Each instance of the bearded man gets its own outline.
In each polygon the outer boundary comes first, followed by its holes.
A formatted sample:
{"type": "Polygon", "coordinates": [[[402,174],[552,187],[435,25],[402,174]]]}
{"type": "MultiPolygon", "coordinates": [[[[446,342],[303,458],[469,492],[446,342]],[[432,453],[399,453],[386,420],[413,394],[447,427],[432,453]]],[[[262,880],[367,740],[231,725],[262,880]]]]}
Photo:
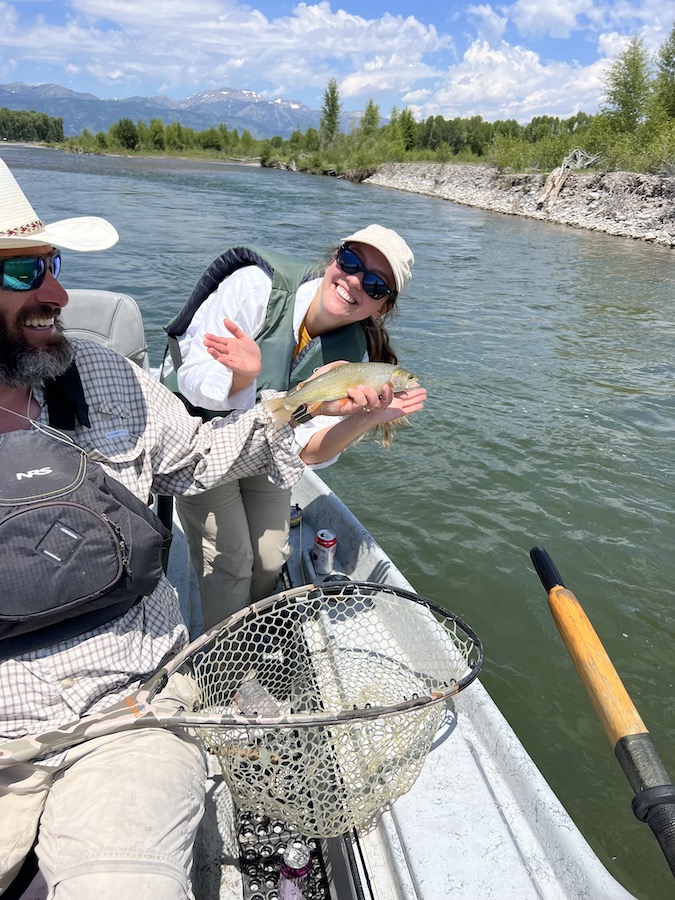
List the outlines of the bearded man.
{"type": "MultiPolygon", "coordinates": [[[[119,240],[115,227],[100,217],[78,217],[44,225],[4,162],[0,161],[0,487],[26,474],[17,446],[31,452],[38,442],[48,464],[28,474],[49,476],[49,441],[80,454],[125,488],[145,513],[150,494],[193,494],[227,481],[264,473],[280,488],[291,487],[302,473],[290,423],[278,429],[262,406],[206,422],[190,416],[181,401],[143,369],[99,344],[63,336],[60,317],[69,297],[59,282],[62,250],[102,251],[119,240]]],[[[29,763],[16,761],[8,751],[0,767],[0,894],[12,882],[33,845],[49,895],[57,900],[184,900],[192,897],[191,876],[194,836],[203,813],[205,773],[204,750],[191,734],[149,729],[97,737],[70,749],[46,752],[29,763]]],[[[10,547],[13,534],[3,522],[3,587],[0,593],[0,743],[29,739],[105,709],[129,694],[186,644],[188,636],[174,589],[160,568],[136,595],[71,604],[59,616],[64,584],[71,588],[84,574],[74,569],[69,579],[69,554],[25,555],[23,578],[6,576],[15,560],[10,547]],[[53,576],[36,579],[34,566],[53,565],[53,576]]],[[[316,412],[339,416],[380,406],[376,392],[368,388],[354,390],[350,404],[325,404],[316,412]]],[[[169,711],[192,703],[194,686],[182,675],[171,678],[158,700],[169,711]]],[[[147,582],[147,571],[133,573],[147,582]]]]}

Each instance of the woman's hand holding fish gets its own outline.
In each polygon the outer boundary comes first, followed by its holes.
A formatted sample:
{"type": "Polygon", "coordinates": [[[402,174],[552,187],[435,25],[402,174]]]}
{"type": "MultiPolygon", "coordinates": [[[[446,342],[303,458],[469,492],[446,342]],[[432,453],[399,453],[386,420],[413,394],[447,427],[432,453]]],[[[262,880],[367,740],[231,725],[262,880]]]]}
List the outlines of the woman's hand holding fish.
{"type": "Polygon", "coordinates": [[[412,393],[418,386],[417,376],[397,365],[380,363],[353,363],[335,362],[316,370],[311,377],[283,396],[263,400],[263,405],[279,424],[307,413],[313,416],[339,416],[353,419],[356,412],[359,424],[353,423],[348,427],[344,427],[339,431],[352,433],[352,439],[375,425],[392,421],[420,408],[425,395],[412,393]],[[401,396],[391,412],[386,412],[393,402],[394,392],[401,396]]]}
{"type": "Polygon", "coordinates": [[[357,439],[378,425],[393,421],[419,411],[423,408],[427,390],[423,388],[411,388],[394,393],[390,384],[386,383],[380,388],[380,392],[367,386],[359,386],[348,391],[349,398],[322,404],[316,414],[321,414],[327,406],[336,405],[341,415],[345,417],[341,421],[314,434],[301,452],[301,458],[307,465],[317,465],[325,463],[338,455],[357,439]]]}
{"type": "Polygon", "coordinates": [[[361,385],[347,389],[347,397],[335,400],[325,401],[314,411],[314,415],[343,416],[349,416],[355,413],[380,411],[388,406],[391,402],[393,395],[390,385],[385,384],[382,389],[381,397],[375,388],[365,385],[361,385]]]}
{"type": "MultiPolygon", "coordinates": [[[[381,402],[379,408],[371,406],[365,414],[370,416],[369,425],[370,427],[399,419],[422,410],[426,399],[426,389],[422,388],[409,389],[392,395],[390,402],[384,403],[385,389],[383,388],[381,402]]],[[[384,386],[391,390],[389,385],[384,386]]]]}
{"type": "Polygon", "coordinates": [[[413,388],[395,393],[389,383],[384,383],[379,392],[366,384],[348,389],[348,399],[326,402],[316,411],[315,415],[341,415],[346,416],[361,413],[368,416],[367,429],[422,411],[426,397],[426,388],[413,388]]]}

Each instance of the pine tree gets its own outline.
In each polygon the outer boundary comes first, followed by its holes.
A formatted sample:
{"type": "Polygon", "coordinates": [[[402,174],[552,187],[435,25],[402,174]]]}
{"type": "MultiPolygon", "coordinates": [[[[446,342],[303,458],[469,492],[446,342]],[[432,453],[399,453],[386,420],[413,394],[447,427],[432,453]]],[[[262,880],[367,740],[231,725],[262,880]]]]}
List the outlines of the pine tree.
{"type": "Polygon", "coordinates": [[[365,135],[371,135],[376,133],[380,125],[380,116],[379,107],[372,99],[369,100],[364,113],[360,120],[360,127],[365,135]]]}
{"type": "Polygon", "coordinates": [[[325,91],[320,120],[320,132],[322,141],[324,145],[332,143],[339,131],[339,126],[341,110],[338,87],[336,80],[331,78],[325,91]]]}
{"type": "Polygon", "coordinates": [[[416,148],[418,144],[418,128],[411,111],[406,107],[401,113],[398,121],[401,138],[403,142],[404,150],[409,151],[416,148]]]}

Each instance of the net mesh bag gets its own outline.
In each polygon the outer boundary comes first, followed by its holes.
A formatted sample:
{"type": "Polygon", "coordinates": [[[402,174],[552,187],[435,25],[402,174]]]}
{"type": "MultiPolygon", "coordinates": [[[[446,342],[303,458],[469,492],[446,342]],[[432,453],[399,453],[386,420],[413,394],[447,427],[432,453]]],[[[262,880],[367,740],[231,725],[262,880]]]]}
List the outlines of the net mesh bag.
{"type": "Polygon", "coordinates": [[[333,837],[367,822],[382,807],[408,790],[417,778],[438,727],[444,701],[474,680],[482,664],[482,648],[476,635],[459,618],[415,594],[380,585],[342,581],[319,588],[311,586],[261,601],[227,620],[226,624],[191,662],[200,694],[200,712],[229,717],[226,726],[207,726],[199,729],[210,753],[216,754],[233,797],[240,809],[260,812],[296,826],[307,836],[333,837]]]}

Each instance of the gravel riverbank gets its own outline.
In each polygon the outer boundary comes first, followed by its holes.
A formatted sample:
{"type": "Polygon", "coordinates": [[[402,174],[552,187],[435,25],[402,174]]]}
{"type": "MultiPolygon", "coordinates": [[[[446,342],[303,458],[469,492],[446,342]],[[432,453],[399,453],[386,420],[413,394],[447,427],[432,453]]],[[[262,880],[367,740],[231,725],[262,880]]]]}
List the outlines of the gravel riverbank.
{"type": "Polygon", "coordinates": [[[518,215],[650,242],[675,249],[675,178],[624,172],[595,173],[582,171],[569,171],[556,197],[554,177],[543,174],[505,174],[492,167],[433,163],[383,164],[365,183],[403,190],[510,215],[518,215]]]}

